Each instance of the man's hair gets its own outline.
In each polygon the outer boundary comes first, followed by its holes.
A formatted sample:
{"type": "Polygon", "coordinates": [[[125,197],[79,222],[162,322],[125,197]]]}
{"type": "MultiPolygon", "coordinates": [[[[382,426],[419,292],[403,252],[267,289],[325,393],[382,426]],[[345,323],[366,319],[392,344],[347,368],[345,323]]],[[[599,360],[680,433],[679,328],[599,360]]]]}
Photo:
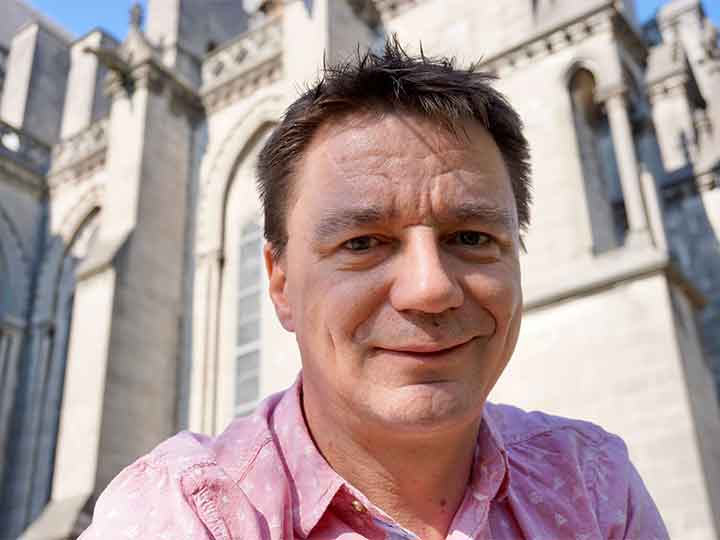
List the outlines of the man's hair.
{"type": "Polygon", "coordinates": [[[345,63],[324,67],[320,80],[301,95],[287,110],[280,124],[276,127],[260,153],[257,166],[259,194],[264,208],[265,235],[276,257],[282,255],[288,239],[287,218],[300,163],[315,134],[321,126],[353,113],[388,110],[416,114],[439,124],[454,134],[463,120],[477,121],[491,134],[502,155],[510,177],[521,230],[527,229],[530,217],[530,154],[521,119],[503,95],[489,85],[496,76],[477,70],[477,64],[465,69],[456,68],[454,58],[428,58],[422,53],[418,56],[409,56],[394,36],[386,42],[382,55],[368,51],[345,63]]]}

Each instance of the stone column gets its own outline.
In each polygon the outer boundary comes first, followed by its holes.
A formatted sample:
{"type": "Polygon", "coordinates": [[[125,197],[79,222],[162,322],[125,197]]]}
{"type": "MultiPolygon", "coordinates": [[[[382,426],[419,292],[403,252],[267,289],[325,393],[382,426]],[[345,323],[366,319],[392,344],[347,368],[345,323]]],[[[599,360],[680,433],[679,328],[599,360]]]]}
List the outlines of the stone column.
{"type": "Polygon", "coordinates": [[[193,431],[211,433],[215,431],[217,383],[218,332],[222,262],[221,252],[217,248],[198,255],[195,273],[193,328],[193,361],[191,375],[188,420],[188,428],[193,431]]]}
{"type": "Polygon", "coordinates": [[[647,234],[648,222],[640,182],[638,161],[624,92],[615,92],[606,99],[605,104],[611,130],[625,203],[629,229],[629,240],[647,234]]]}
{"type": "Polygon", "coordinates": [[[176,390],[181,322],[188,183],[190,175],[193,135],[201,110],[198,96],[159,64],[155,52],[138,29],[133,27],[117,55],[122,66],[120,74],[113,72],[109,87],[112,105],[109,119],[105,198],[95,239],[77,271],[77,284],[51,499],[43,513],[21,537],[25,540],[64,538],[85,523],[91,502],[122,469],[176,431],[176,390]]]}
{"type": "Polygon", "coordinates": [[[95,30],[74,43],[70,49],[70,69],[68,75],[68,89],[65,99],[61,128],[61,137],[65,138],[76,134],[84,130],[94,122],[108,114],[110,105],[109,99],[102,91],[102,84],[107,74],[107,68],[99,63],[97,56],[88,53],[86,49],[99,49],[112,48],[118,45],[112,37],[99,30],[95,30]]]}

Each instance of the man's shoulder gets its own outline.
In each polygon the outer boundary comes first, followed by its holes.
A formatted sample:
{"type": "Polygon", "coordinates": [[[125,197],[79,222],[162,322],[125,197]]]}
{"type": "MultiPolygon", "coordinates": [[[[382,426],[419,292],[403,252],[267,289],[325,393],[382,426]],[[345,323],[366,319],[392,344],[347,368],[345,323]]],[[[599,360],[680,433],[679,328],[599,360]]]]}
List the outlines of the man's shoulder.
{"type": "Polygon", "coordinates": [[[588,421],[559,416],[540,411],[526,411],[513,405],[487,403],[487,411],[500,435],[506,448],[511,451],[516,447],[536,447],[562,451],[566,454],[574,454],[581,459],[585,454],[601,451],[608,451],[627,459],[627,448],[621,438],[607,431],[598,425],[588,421]]]}
{"type": "Polygon", "coordinates": [[[218,467],[231,477],[236,479],[243,476],[247,468],[251,467],[255,459],[264,447],[272,443],[272,434],[266,409],[272,406],[275,400],[269,399],[262,403],[257,411],[251,415],[234,418],[222,432],[214,437],[189,431],[182,431],[161,443],[141,459],[149,465],[161,467],[173,476],[180,477],[208,467],[218,467]]]}

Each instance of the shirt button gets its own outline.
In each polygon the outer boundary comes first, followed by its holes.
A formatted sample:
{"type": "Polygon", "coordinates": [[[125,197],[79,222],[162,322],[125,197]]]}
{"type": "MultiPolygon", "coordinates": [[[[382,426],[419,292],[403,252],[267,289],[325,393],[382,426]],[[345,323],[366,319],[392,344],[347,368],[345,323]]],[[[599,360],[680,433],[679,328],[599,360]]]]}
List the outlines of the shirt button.
{"type": "Polygon", "coordinates": [[[366,510],[365,506],[359,501],[357,500],[353,500],[351,504],[351,505],[356,512],[361,513],[365,512],[366,510]]]}

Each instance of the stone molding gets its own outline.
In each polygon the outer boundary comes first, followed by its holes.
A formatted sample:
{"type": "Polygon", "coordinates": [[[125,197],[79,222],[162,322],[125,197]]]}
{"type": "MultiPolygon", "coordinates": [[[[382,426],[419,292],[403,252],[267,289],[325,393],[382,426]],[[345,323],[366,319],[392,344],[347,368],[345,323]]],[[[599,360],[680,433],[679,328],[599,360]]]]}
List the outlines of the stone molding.
{"type": "Polygon", "coordinates": [[[686,94],[686,87],[688,80],[687,72],[684,70],[648,85],[647,86],[647,95],[651,105],[664,98],[686,94]]]}
{"type": "Polygon", "coordinates": [[[203,63],[202,73],[203,85],[201,90],[202,100],[208,113],[213,113],[251,94],[260,88],[267,86],[280,79],[282,75],[282,17],[276,16],[267,20],[263,25],[249,31],[211,53],[203,63]]]}
{"type": "Polygon", "coordinates": [[[105,81],[105,91],[111,100],[120,95],[131,96],[136,89],[146,89],[156,95],[166,94],[170,101],[172,113],[187,115],[189,120],[193,122],[199,119],[203,112],[203,106],[197,92],[191,85],[165,66],[157,56],[157,52],[147,41],[143,34],[133,27],[128,37],[117,53],[117,66],[110,70],[105,81]]]}
{"type": "Polygon", "coordinates": [[[202,104],[195,90],[188,84],[181,80],[173,73],[153,59],[151,59],[133,67],[131,74],[136,87],[149,89],[153,94],[160,95],[166,93],[171,100],[171,104],[174,105],[173,110],[178,113],[182,111],[189,114],[190,118],[195,118],[202,110],[202,104]]]}
{"type": "Polygon", "coordinates": [[[572,46],[576,46],[590,37],[607,32],[613,32],[632,54],[632,57],[644,61],[647,54],[647,49],[641,37],[621,12],[619,12],[612,2],[607,2],[594,10],[581,16],[564,22],[531,38],[497,53],[481,62],[482,67],[501,76],[505,76],[540,59],[572,46]]]}
{"type": "Polygon", "coordinates": [[[60,142],[53,148],[51,165],[48,177],[48,183],[51,190],[71,181],[77,182],[91,175],[99,169],[104,168],[108,142],[108,119],[104,118],[96,122],[81,132],[60,142]]]}
{"type": "Polygon", "coordinates": [[[682,288],[695,306],[701,307],[708,301],[705,297],[672,261],[667,252],[649,247],[639,251],[633,247],[618,249],[595,258],[588,262],[573,264],[534,286],[526,287],[528,291],[525,296],[523,311],[529,312],[548,307],[558,303],[594,294],[617,285],[659,274],[664,274],[671,281],[682,288]]]}

